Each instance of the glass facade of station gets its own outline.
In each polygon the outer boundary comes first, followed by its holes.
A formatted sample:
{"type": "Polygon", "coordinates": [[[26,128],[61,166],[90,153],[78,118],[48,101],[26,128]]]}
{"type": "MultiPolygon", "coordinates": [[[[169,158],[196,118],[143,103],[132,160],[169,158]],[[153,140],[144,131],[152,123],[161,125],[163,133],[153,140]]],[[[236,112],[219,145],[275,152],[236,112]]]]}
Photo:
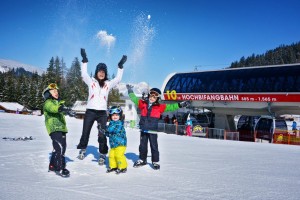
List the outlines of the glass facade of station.
{"type": "Polygon", "coordinates": [[[236,69],[229,69],[214,71],[195,72],[187,73],[178,73],[171,77],[164,88],[164,92],[174,90],[178,93],[257,93],[296,92],[300,92],[300,63],[295,65],[290,65],[255,67],[248,67],[236,69]]]}

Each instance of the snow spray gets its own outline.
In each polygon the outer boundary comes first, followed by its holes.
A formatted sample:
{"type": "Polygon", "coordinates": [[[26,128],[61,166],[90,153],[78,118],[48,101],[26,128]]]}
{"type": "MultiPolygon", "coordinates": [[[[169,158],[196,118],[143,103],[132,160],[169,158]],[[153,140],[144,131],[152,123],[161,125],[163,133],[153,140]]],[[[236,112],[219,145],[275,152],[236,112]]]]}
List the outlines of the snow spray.
{"type": "Polygon", "coordinates": [[[146,53],[147,48],[151,43],[156,33],[155,28],[151,25],[150,21],[151,17],[152,16],[142,13],[138,15],[134,21],[133,25],[132,34],[131,44],[130,55],[129,54],[130,61],[128,65],[130,65],[130,82],[136,82],[137,69],[140,69],[141,64],[146,53]]]}

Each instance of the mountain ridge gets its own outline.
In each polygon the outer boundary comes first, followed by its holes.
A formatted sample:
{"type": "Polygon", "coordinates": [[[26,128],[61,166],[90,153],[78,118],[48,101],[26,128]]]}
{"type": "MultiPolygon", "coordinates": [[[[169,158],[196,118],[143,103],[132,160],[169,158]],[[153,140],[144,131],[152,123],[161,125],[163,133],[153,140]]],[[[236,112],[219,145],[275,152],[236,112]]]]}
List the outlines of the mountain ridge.
{"type": "Polygon", "coordinates": [[[36,72],[40,75],[41,75],[47,71],[45,70],[40,68],[32,65],[22,63],[18,61],[6,59],[1,59],[0,57],[0,72],[4,73],[9,71],[10,70],[19,68],[23,68],[24,70],[32,73],[36,72]]]}

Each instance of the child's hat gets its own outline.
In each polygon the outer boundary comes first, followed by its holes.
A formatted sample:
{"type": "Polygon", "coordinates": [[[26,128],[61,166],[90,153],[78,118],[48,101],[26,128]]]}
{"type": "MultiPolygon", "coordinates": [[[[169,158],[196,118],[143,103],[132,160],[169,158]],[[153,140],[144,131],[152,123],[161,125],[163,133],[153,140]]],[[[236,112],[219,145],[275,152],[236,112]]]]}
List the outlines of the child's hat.
{"type": "Polygon", "coordinates": [[[111,119],[111,116],[114,114],[119,114],[121,120],[123,113],[123,112],[120,106],[113,106],[108,110],[109,114],[109,118],[111,119]]]}
{"type": "Polygon", "coordinates": [[[51,95],[49,91],[53,89],[59,90],[59,89],[56,83],[52,83],[48,85],[43,91],[42,95],[44,99],[44,100],[48,99],[51,95]]]}

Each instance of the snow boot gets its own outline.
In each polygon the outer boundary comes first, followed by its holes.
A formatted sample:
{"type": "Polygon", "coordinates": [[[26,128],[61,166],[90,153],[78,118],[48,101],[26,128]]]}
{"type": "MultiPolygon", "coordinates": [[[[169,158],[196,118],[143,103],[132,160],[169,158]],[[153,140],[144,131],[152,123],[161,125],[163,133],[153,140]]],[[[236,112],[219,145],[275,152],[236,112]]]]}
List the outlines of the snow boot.
{"type": "Polygon", "coordinates": [[[116,168],[108,168],[106,172],[106,173],[110,173],[116,171],[118,169],[116,168]]]}
{"type": "Polygon", "coordinates": [[[160,166],[158,162],[154,162],[152,163],[153,165],[153,169],[155,170],[159,170],[160,168],[160,166]]]}
{"type": "Polygon", "coordinates": [[[140,159],[138,160],[134,163],[133,167],[135,167],[135,168],[143,166],[147,164],[147,162],[140,159]]]}
{"type": "Polygon", "coordinates": [[[81,160],[83,160],[85,158],[86,154],[86,149],[81,149],[77,158],[81,160]]]}
{"type": "Polygon", "coordinates": [[[62,177],[69,177],[70,175],[69,169],[68,171],[65,167],[65,169],[59,171],[55,171],[57,175],[61,176],[62,177]]]}
{"type": "Polygon", "coordinates": [[[105,154],[100,154],[100,159],[99,157],[98,164],[100,165],[104,165],[105,164],[106,156],[105,154]]]}
{"type": "Polygon", "coordinates": [[[116,170],[116,174],[125,173],[127,172],[127,168],[123,168],[125,169],[118,169],[116,170]]]}

